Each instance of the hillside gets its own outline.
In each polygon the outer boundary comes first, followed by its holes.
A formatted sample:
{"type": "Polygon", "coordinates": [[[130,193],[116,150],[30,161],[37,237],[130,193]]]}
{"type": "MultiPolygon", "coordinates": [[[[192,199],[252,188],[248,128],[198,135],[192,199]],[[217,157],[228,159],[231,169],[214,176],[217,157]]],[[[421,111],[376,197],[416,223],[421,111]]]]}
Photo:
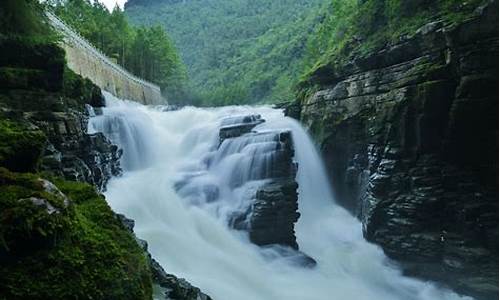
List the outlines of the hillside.
{"type": "Polygon", "coordinates": [[[188,68],[188,73],[193,85],[193,93],[198,96],[198,104],[212,105],[265,102],[280,102],[290,100],[293,96],[291,88],[303,70],[302,61],[307,38],[311,33],[315,24],[319,22],[318,11],[323,0],[284,0],[276,1],[258,0],[254,1],[242,0],[231,0],[213,1],[201,0],[179,1],[150,1],[129,0],[125,8],[126,14],[135,25],[149,25],[162,24],[172,38],[188,68]]]}

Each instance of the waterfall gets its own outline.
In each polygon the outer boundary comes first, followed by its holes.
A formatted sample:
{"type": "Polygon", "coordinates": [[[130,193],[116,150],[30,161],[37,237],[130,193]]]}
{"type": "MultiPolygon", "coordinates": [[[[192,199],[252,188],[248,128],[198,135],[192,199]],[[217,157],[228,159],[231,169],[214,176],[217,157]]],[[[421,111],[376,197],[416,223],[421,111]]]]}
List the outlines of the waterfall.
{"type": "Polygon", "coordinates": [[[148,107],[120,100],[106,93],[106,105],[102,115],[91,118],[88,131],[101,131],[124,151],[122,162],[125,169],[124,175],[110,181],[106,195],[107,200],[113,209],[136,220],[136,234],[149,243],[150,252],[168,272],[184,278],[217,300],[320,300],[331,299],[382,300],[401,299],[469,299],[440,288],[434,284],[403,276],[398,268],[386,258],[380,248],[365,241],[361,232],[361,224],[343,209],[335,204],[321,159],[312,141],[299,123],[283,116],[282,111],[266,107],[244,107],[200,108],[188,107],[175,111],[164,111],[159,107],[148,107]],[[291,131],[295,152],[294,159],[298,164],[297,179],[299,186],[299,211],[301,215],[295,229],[300,250],[317,260],[314,268],[306,268],[293,263],[275,247],[259,247],[250,242],[246,231],[233,229],[229,224],[233,215],[249,209],[252,193],[273,174],[273,161],[279,159],[282,146],[276,132],[291,131]],[[221,141],[219,130],[226,126],[254,122],[253,132],[221,141]]]}

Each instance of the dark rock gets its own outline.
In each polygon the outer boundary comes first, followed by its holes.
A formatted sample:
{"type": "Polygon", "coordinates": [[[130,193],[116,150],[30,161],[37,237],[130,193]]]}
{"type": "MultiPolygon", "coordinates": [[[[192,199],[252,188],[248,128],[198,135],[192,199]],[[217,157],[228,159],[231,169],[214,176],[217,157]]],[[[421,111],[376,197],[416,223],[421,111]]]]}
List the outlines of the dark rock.
{"type": "Polygon", "coordinates": [[[90,134],[86,134],[88,118],[85,114],[75,111],[70,112],[52,113],[29,113],[25,115],[32,123],[37,125],[46,135],[49,141],[42,156],[40,168],[71,180],[82,181],[95,185],[101,191],[105,190],[106,185],[110,178],[121,174],[121,169],[119,164],[119,160],[122,152],[105,137],[102,133],[90,134]]]}
{"type": "Polygon", "coordinates": [[[211,300],[211,297],[201,292],[199,288],[194,287],[190,284],[184,279],[180,278],[170,274],[167,274],[159,263],[153,259],[151,259],[151,267],[153,275],[153,281],[162,287],[166,289],[165,296],[165,300],[211,300]]]}
{"type": "Polygon", "coordinates": [[[166,112],[175,111],[182,109],[182,106],[174,104],[170,104],[168,105],[164,105],[158,106],[162,112],[166,112]]]}
{"type": "MultiPolygon", "coordinates": [[[[211,298],[200,291],[200,289],[193,286],[184,279],[166,273],[162,266],[147,252],[148,261],[153,278],[152,277],[154,283],[165,289],[165,300],[211,300],[211,298]]],[[[127,230],[135,236],[134,231],[135,221],[126,217],[124,214],[115,214],[116,218],[120,221],[127,230]]],[[[136,237],[135,238],[139,246],[146,252],[148,251],[148,243],[145,241],[136,237]]]]}
{"type": "Polygon", "coordinates": [[[135,226],[135,221],[126,217],[125,215],[121,214],[116,214],[117,219],[121,222],[128,231],[132,233],[134,232],[133,230],[135,226]]]}
{"type": "MultiPolygon", "coordinates": [[[[298,196],[296,191],[298,186],[295,180],[297,166],[293,159],[294,153],[291,131],[278,131],[264,134],[271,135],[268,139],[276,141],[276,148],[271,150],[273,157],[271,164],[267,169],[254,176],[251,180],[268,180],[256,190],[251,207],[243,213],[235,214],[230,223],[235,229],[247,230],[251,241],[259,246],[274,244],[283,245],[298,249],[294,229],[294,224],[298,219],[298,196]]],[[[226,139],[239,137],[243,138],[248,137],[250,144],[253,138],[260,133],[248,133],[246,125],[253,127],[265,121],[258,116],[241,116],[243,117],[228,118],[226,123],[235,124],[221,127],[221,142],[226,139]]],[[[256,139],[257,144],[260,139],[256,139]]]]}
{"type": "Polygon", "coordinates": [[[298,219],[300,215],[298,212],[297,191],[298,185],[294,179],[284,179],[282,180],[274,180],[264,185],[257,190],[250,212],[247,226],[249,233],[250,240],[257,245],[265,245],[276,244],[289,246],[294,249],[298,249],[298,245],[295,238],[294,224],[298,219]]]}
{"type": "Polygon", "coordinates": [[[296,250],[286,246],[272,245],[270,246],[264,246],[263,249],[264,257],[272,261],[283,261],[290,265],[294,265],[300,267],[311,268],[315,267],[317,263],[314,259],[307,255],[302,252],[296,250]]]}
{"type": "MultiPolygon", "coordinates": [[[[259,246],[276,245],[286,246],[298,251],[298,246],[295,235],[294,226],[300,215],[298,211],[298,196],[297,191],[298,185],[295,179],[297,169],[297,165],[294,161],[294,153],[292,136],[290,131],[278,131],[274,132],[266,132],[267,140],[275,141],[276,147],[270,150],[272,154],[271,165],[264,171],[254,176],[252,180],[267,180],[256,191],[249,208],[244,212],[234,214],[229,225],[236,229],[248,231],[250,240],[259,246]]],[[[224,119],[220,131],[221,142],[231,142],[226,139],[237,138],[247,138],[249,143],[256,141],[256,148],[260,146],[258,137],[263,134],[250,132],[253,127],[263,122],[260,116],[248,115],[250,116],[240,116],[224,119]]],[[[307,260],[303,260],[304,265],[308,265],[307,260]]],[[[294,256],[299,252],[294,251],[294,256]]]]}
{"type": "Polygon", "coordinates": [[[320,85],[321,89],[300,103],[300,113],[295,113],[310,130],[320,145],[326,162],[337,199],[362,221],[365,237],[383,248],[386,254],[400,263],[407,274],[438,281],[448,285],[460,292],[482,299],[495,299],[498,295],[498,28],[498,1],[489,1],[489,5],[479,8],[477,18],[451,27],[444,27],[442,22],[431,23],[419,29],[413,37],[404,39],[397,44],[356,59],[337,69],[318,73],[311,83],[320,85]]]}
{"type": "Polygon", "coordinates": [[[222,120],[221,127],[219,133],[221,144],[224,139],[237,137],[249,132],[256,126],[264,122],[260,115],[247,115],[241,116],[229,117],[222,120]]]}

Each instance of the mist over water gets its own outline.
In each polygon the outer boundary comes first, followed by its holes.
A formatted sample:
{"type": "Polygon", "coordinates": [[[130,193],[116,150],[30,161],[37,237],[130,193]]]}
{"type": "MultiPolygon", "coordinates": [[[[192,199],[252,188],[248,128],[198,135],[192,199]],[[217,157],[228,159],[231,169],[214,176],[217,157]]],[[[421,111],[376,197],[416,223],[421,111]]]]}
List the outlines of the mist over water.
{"type": "Polygon", "coordinates": [[[167,272],[186,279],[216,300],[314,300],[347,299],[357,300],[470,299],[439,288],[434,284],[402,276],[400,271],[385,257],[381,249],[365,241],[362,236],[360,223],[343,209],[335,204],[322,162],[313,143],[299,123],[283,116],[282,112],[268,107],[248,107],[244,106],[207,109],[187,107],[177,111],[164,112],[160,107],[148,107],[119,100],[106,93],[107,106],[102,115],[91,118],[89,132],[101,131],[124,151],[122,162],[125,171],[123,176],[114,179],[109,183],[106,198],[114,210],[135,220],[137,236],[148,241],[150,253],[160,262],[167,272]],[[281,258],[276,248],[262,249],[249,242],[247,233],[228,228],[228,221],[233,213],[247,208],[250,193],[261,183],[261,173],[266,172],[265,161],[273,158],[266,150],[272,148],[272,139],[266,140],[265,133],[278,129],[288,129],[292,131],[295,149],[295,159],[298,163],[299,203],[300,218],[295,227],[300,250],[317,260],[317,267],[309,269],[297,266],[287,258],[281,258]],[[259,113],[266,121],[253,129],[263,134],[252,142],[268,143],[257,149],[247,145],[245,139],[226,141],[218,149],[219,141],[218,130],[225,117],[246,115],[259,113]],[[186,182],[190,175],[196,179],[186,182]],[[235,173],[240,179],[233,182],[235,173]]]}

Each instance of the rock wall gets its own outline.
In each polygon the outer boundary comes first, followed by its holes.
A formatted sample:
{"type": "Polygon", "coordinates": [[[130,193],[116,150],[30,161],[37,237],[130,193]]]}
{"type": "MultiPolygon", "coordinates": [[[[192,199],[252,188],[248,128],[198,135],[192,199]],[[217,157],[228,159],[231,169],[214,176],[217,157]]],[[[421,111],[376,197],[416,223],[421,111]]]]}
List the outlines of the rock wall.
{"type": "Polygon", "coordinates": [[[0,163],[11,170],[21,172],[47,171],[70,180],[87,182],[97,187],[100,191],[104,190],[107,182],[112,177],[120,174],[119,159],[122,153],[101,134],[87,134],[88,112],[84,106],[91,104],[98,106],[104,104],[100,89],[88,80],[84,80],[65,68],[64,51],[56,45],[46,44],[31,44],[18,39],[2,39],[0,43],[0,49],[3,54],[0,60],[0,120],[5,119],[10,129],[1,132],[6,133],[1,144],[0,163]],[[13,156],[9,161],[1,159],[13,156]],[[31,82],[33,78],[42,79],[31,82]]]}
{"type": "Polygon", "coordinates": [[[434,280],[447,284],[459,292],[475,296],[479,299],[496,299],[498,294],[498,29],[498,1],[490,1],[488,5],[477,9],[475,18],[458,25],[446,26],[440,21],[430,23],[418,30],[415,34],[381,50],[356,59],[335,70],[321,70],[311,77],[312,84],[319,87],[318,91],[288,109],[288,114],[300,119],[309,129],[319,143],[327,164],[337,200],[361,219],[365,238],[381,246],[388,256],[400,262],[407,274],[434,280]]]}
{"type": "Polygon", "coordinates": [[[148,252],[148,245],[146,241],[136,237],[134,231],[135,221],[120,214],[115,215],[124,226],[135,238],[137,242],[148,255],[147,260],[152,272],[153,282],[162,288],[163,300],[212,300],[211,297],[201,292],[199,288],[193,286],[183,278],[179,278],[174,275],[167,273],[163,268],[148,252]]]}
{"type": "Polygon", "coordinates": [[[84,104],[102,102],[102,96],[98,87],[65,68],[64,51],[56,45],[18,36],[0,38],[0,157],[0,285],[0,299],[69,299],[73,298],[112,299],[152,299],[152,276],[145,253],[118,220],[97,189],[103,190],[109,177],[119,174],[119,150],[100,134],[92,135],[86,134],[88,115],[84,104]]]}
{"type": "MultiPolygon", "coordinates": [[[[298,249],[295,235],[294,226],[300,215],[298,211],[298,185],[295,179],[297,166],[294,160],[294,153],[292,137],[290,131],[276,131],[263,134],[252,131],[254,127],[265,121],[258,115],[251,115],[243,117],[226,118],[231,122],[235,119],[242,119],[233,124],[222,126],[219,131],[220,142],[219,149],[224,146],[233,142],[237,139],[246,139],[246,144],[252,144],[256,147],[267,147],[258,136],[275,142],[275,148],[269,151],[255,152],[252,159],[258,161],[263,156],[271,156],[269,170],[262,170],[252,180],[265,180],[267,181],[257,188],[251,200],[252,205],[245,212],[234,215],[230,225],[236,229],[248,231],[250,240],[259,246],[263,246],[276,244],[298,249]]],[[[261,167],[253,164],[254,169],[261,167]]]]}
{"type": "Polygon", "coordinates": [[[48,17],[55,28],[64,35],[64,40],[62,46],[66,52],[66,58],[68,67],[76,73],[91,80],[94,84],[120,98],[135,101],[144,104],[165,104],[168,102],[163,97],[159,87],[134,76],[112,61],[75,32],[54,15],[48,12],[48,17]]]}
{"type": "Polygon", "coordinates": [[[147,244],[133,235],[133,221],[113,212],[99,192],[104,190],[109,179],[122,173],[119,160],[122,152],[101,133],[87,134],[88,120],[93,111],[91,105],[97,108],[105,105],[100,89],[87,79],[82,78],[66,68],[63,49],[54,44],[37,43],[18,37],[14,38],[0,38],[0,134],[0,255],[0,294],[8,299],[61,299],[76,298],[113,299],[151,299],[153,283],[162,286],[165,300],[210,300],[210,298],[184,280],[166,273],[147,251],[147,244]]]}

